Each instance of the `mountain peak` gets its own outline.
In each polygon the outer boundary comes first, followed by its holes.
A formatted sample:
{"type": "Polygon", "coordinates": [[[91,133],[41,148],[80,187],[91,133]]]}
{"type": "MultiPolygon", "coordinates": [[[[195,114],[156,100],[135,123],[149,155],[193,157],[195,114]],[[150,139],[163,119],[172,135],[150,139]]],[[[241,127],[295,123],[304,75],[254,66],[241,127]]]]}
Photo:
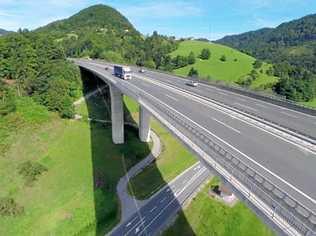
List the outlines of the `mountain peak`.
{"type": "Polygon", "coordinates": [[[115,29],[116,31],[125,30],[136,32],[135,28],[132,25],[122,14],[115,9],[111,7],[101,4],[97,4],[84,9],[67,19],[56,21],[36,30],[41,32],[54,31],[58,33],[63,33],[81,31],[86,28],[90,30],[93,29],[102,29],[111,30],[115,29]]]}

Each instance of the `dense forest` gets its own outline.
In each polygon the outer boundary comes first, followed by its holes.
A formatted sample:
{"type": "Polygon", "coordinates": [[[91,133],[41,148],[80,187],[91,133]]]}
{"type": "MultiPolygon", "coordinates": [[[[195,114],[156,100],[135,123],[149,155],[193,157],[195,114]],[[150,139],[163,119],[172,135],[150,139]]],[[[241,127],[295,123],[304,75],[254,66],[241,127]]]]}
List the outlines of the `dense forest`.
{"type": "Polygon", "coordinates": [[[0,28],[0,36],[1,36],[11,33],[11,32],[0,28]]]}
{"type": "MultiPolygon", "coordinates": [[[[57,21],[33,31],[23,30],[0,37],[0,117],[15,111],[17,101],[22,97],[29,97],[36,103],[45,107],[50,111],[57,111],[61,117],[70,118],[74,116],[73,101],[80,95],[81,83],[78,70],[67,58],[72,57],[85,57],[105,59],[112,62],[133,64],[170,71],[194,63],[197,58],[209,58],[210,52],[205,50],[199,55],[189,54],[185,56],[170,57],[170,53],[178,48],[179,42],[175,37],[164,36],[155,31],[152,35],[142,36],[126,18],[113,8],[102,5],[96,5],[81,11],[68,19],[57,21]]],[[[274,63],[274,67],[268,72],[281,78],[274,88],[275,92],[295,101],[308,101],[315,97],[316,49],[316,16],[308,16],[303,19],[283,24],[275,29],[266,29],[237,36],[226,37],[219,42],[242,50],[257,57],[274,63]]]]}
{"type": "Polygon", "coordinates": [[[282,24],[275,28],[266,28],[234,36],[227,36],[217,42],[237,49],[247,53],[255,57],[269,62],[274,64],[274,74],[282,79],[275,85],[275,92],[293,100],[300,101],[309,101],[316,96],[316,14],[307,16],[297,20],[282,24]]]}
{"type": "Polygon", "coordinates": [[[48,110],[58,112],[63,117],[71,118],[74,112],[72,103],[75,97],[79,95],[81,81],[79,77],[78,69],[66,60],[66,56],[63,50],[53,38],[24,30],[17,33],[11,34],[0,38],[0,116],[4,116],[15,111],[16,103],[17,99],[23,97],[31,97],[34,101],[47,107],[48,110]]]}
{"type": "Polygon", "coordinates": [[[154,68],[161,68],[168,53],[177,48],[177,41],[172,37],[166,37],[154,32],[152,36],[144,37],[134,29],[127,19],[114,9],[100,4],[86,9],[68,19],[55,22],[34,31],[23,30],[0,37],[0,117],[15,111],[17,99],[24,97],[31,97],[34,102],[44,106],[50,111],[56,111],[64,118],[71,118],[74,114],[73,101],[80,94],[81,84],[78,70],[71,62],[67,61],[67,57],[81,57],[100,58],[115,62],[136,64],[154,68]]]}
{"type": "Polygon", "coordinates": [[[98,58],[120,63],[129,63],[158,68],[161,66],[165,56],[177,47],[177,42],[174,37],[168,37],[160,35],[155,31],[152,36],[145,37],[138,32],[126,18],[113,8],[102,5],[96,5],[81,11],[77,14],[67,19],[58,21],[37,29],[36,32],[42,34],[49,34],[59,42],[65,50],[65,54],[69,57],[83,57],[98,58]]]}

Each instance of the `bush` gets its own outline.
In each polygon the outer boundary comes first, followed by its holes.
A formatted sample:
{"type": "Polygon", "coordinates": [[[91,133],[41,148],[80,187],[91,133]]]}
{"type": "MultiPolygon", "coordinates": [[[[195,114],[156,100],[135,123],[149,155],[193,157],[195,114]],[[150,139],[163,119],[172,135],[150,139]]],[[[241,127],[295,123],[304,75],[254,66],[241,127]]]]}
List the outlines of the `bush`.
{"type": "Polygon", "coordinates": [[[224,62],[227,60],[225,55],[222,55],[220,58],[221,61],[224,62]]]}
{"type": "Polygon", "coordinates": [[[200,56],[201,59],[204,60],[208,60],[210,58],[211,54],[210,50],[206,48],[202,49],[200,56]]]}
{"type": "Polygon", "coordinates": [[[20,215],[24,212],[24,208],[23,207],[18,205],[13,198],[0,198],[0,215],[3,216],[16,216],[20,215]]]}
{"type": "Polygon", "coordinates": [[[263,64],[261,60],[256,60],[253,64],[254,69],[257,69],[261,68],[262,64],[263,64]]]}
{"type": "Polygon", "coordinates": [[[197,70],[192,67],[189,72],[188,75],[190,77],[198,77],[199,74],[197,70]]]}
{"type": "Polygon", "coordinates": [[[39,163],[28,161],[26,161],[19,165],[18,170],[19,174],[22,175],[25,180],[27,185],[29,185],[33,183],[33,182],[37,180],[38,176],[42,174],[43,172],[47,171],[47,168],[41,164],[39,163]]]}
{"type": "Polygon", "coordinates": [[[190,65],[194,64],[196,60],[195,59],[195,54],[192,52],[191,51],[188,57],[188,64],[190,64],[190,65]]]}

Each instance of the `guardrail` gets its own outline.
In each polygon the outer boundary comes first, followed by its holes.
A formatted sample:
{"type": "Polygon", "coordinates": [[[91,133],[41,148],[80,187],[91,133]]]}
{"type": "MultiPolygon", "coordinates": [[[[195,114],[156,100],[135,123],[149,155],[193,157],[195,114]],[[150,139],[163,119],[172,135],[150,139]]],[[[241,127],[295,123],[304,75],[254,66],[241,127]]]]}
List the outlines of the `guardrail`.
{"type": "MultiPolygon", "coordinates": [[[[253,194],[257,196],[263,201],[272,209],[274,210],[269,217],[273,218],[277,215],[281,216],[286,222],[303,235],[310,236],[316,236],[316,213],[312,211],[282,189],[274,184],[253,168],[229,151],[222,147],[219,141],[215,141],[216,138],[212,137],[177,111],[174,111],[168,108],[157,99],[149,98],[149,96],[140,92],[134,91],[122,85],[122,90],[128,92],[134,99],[148,101],[154,108],[180,131],[188,137],[202,149],[206,153],[210,154],[231,176],[226,180],[230,181],[230,178],[234,177],[243,184],[250,190],[247,194],[253,194]]],[[[99,76],[104,77],[97,73],[90,71],[99,76]]]]}
{"type": "Polygon", "coordinates": [[[153,72],[155,72],[162,73],[168,75],[190,80],[194,79],[203,84],[210,85],[226,90],[248,96],[268,102],[281,106],[308,114],[316,116],[316,109],[306,106],[302,104],[299,104],[294,101],[285,98],[285,97],[274,94],[269,94],[263,91],[258,91],[252,90],[231,84],[226,83],[223,81],[218,80],[214,79],[192,78],[184,76],[178,75],[176,75],[170,72],[154,69],[146,69],[153,72]]]}
{"type": "Polygon", "coordinates": [[[316,235],[316,213],[311,211],[310,209],[291,196],[285,191],[278,187],[253,168],[230,152],[226,150],[216,141],[195,125],[180,114],[170,110],[158,102],[145,96],[141,96],[142,100],[148,101],[148,104],[153,104],[155,108],[159,110],[161,114],[179,130],[185,135],[202,148],[205,152],[209,154],[227,171],[249,189],[251,190],[248,194],[253,194],[257,196],[267,204],[270,208],[274,210],[269,217],[273,218],[276,214],[282,217],[286,222],[303,235],[309,236],[316,235]]]}

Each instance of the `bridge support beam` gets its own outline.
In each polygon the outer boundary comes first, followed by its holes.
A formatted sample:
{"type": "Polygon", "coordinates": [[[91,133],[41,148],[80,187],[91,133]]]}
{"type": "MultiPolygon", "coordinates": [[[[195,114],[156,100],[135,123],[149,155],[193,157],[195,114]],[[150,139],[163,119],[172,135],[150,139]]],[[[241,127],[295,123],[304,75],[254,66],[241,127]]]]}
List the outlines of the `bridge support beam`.
{"type": "Polygon", "coordinates": [[[112,140],[114,144],[123,144],[124,142],[124,118],[123,101],[122,94],[120,90],[114,86],[110,84],[111,104],[111,111],[112,131],[112,140]]]}
{"type": "Polygon", "coordinates": [[[150,121],[151,115],[147,109],[140,105],[139,108],[139,135],[140,141],[145,142],[149,142],[150,140],[150,121]]]}

